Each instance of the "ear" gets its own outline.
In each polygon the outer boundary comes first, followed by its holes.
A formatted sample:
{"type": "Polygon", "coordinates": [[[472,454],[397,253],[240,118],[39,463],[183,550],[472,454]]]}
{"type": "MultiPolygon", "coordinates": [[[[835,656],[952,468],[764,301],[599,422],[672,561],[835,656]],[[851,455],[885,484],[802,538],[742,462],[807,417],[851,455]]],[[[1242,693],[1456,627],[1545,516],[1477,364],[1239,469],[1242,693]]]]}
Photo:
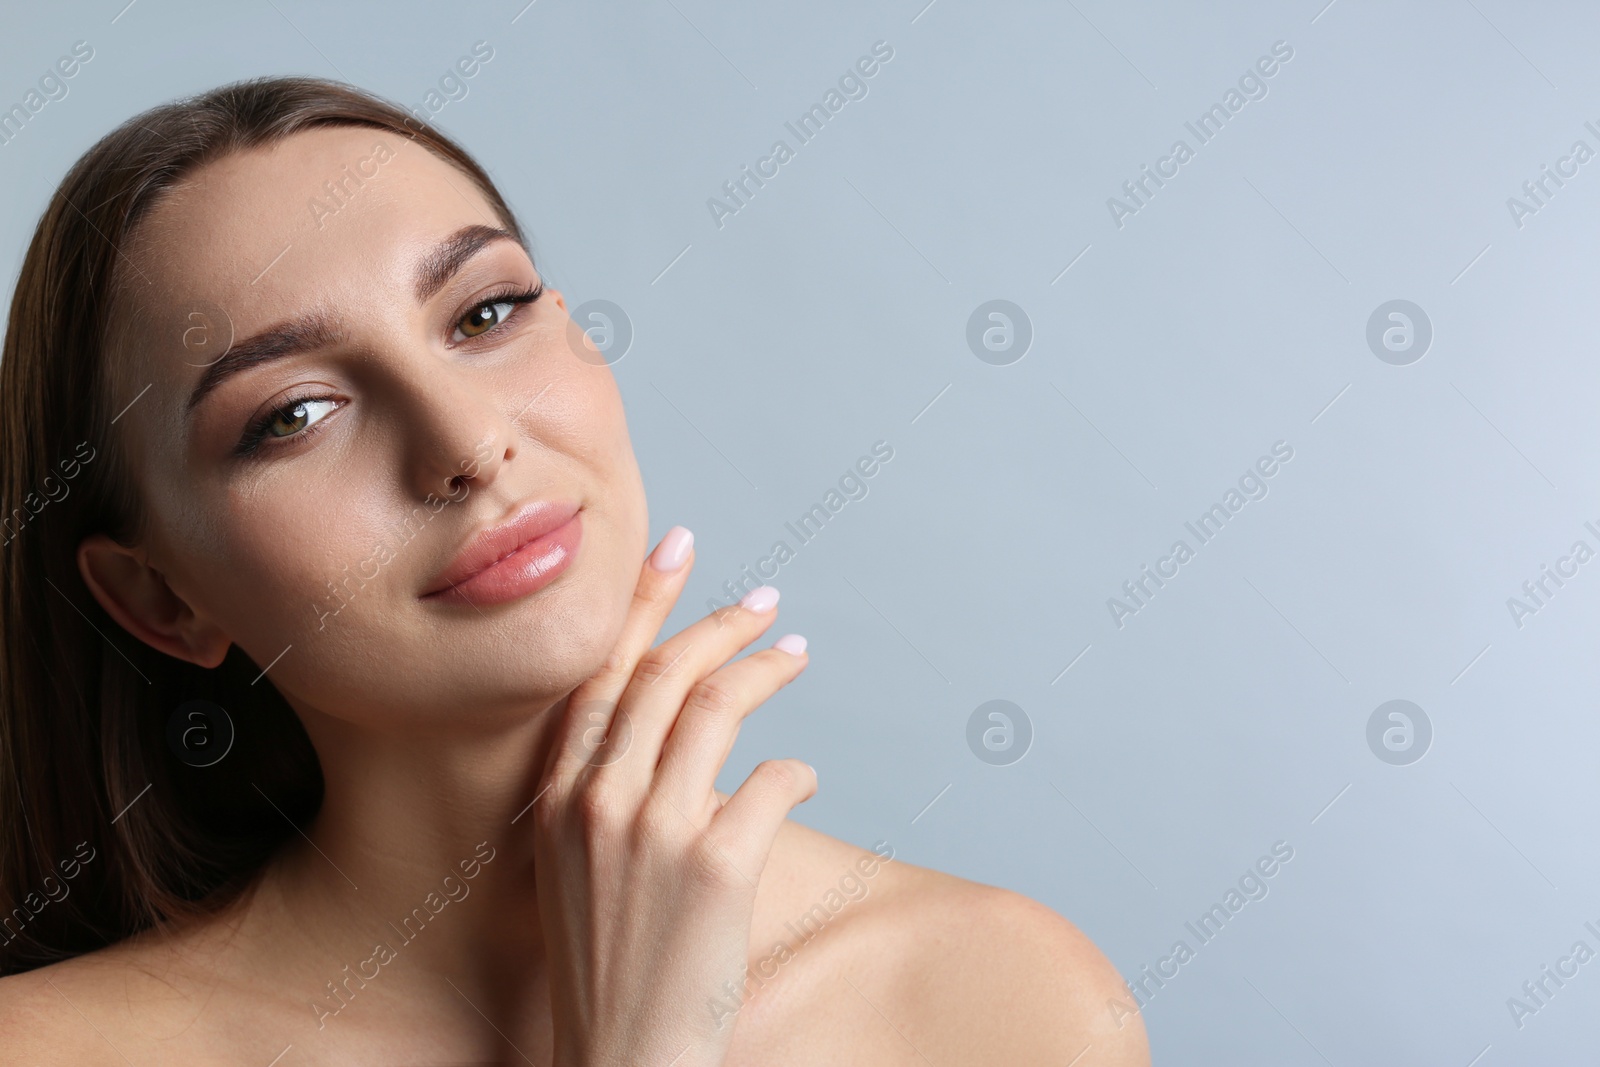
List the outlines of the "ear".
{"type": "Polygon", "coordinates": [[[76,555],[80,575],[97,601],[123,629],[156,650],[209,669],[221,664],[232,642],[217,626],[202,618],[170,587],[163,574],[150,565],[142,548],[124,546],[101,532],[83,539],[76,555]]]}

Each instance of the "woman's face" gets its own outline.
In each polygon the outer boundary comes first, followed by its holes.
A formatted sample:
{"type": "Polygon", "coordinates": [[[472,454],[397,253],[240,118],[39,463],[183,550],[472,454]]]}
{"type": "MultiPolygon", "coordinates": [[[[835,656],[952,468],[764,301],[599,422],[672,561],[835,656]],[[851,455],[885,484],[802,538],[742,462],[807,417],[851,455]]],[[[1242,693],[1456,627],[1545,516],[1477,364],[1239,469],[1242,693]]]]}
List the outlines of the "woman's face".
{"type": "Polygon", "coordinates": [[[117,356],[118,397],[138,397],[116,422],[151,522],[139,549],[177,599],[165,602],[147,574],[123,597],[146,625],[184,631],[194,659],[215,663],[230,642],[241,646],[295,706],[367,725],[459,725],[496,720],[564,692],[599,668],[620,630],[646,547],[647,517],[643,490],[613,375],[568,318],[563,296],[549,288],[530,304],[507,299],[541,284],[528,256],[516,240],[481,238],[501,223],[465,174],[391,131],[331,126],[296,134],[269,147],[234,154],[198,170],[142,222],[129,249],[132,342],[117,356]],[[426,596],[476,533],[506,522],[532,501],[577,504],[579,540],[566,568],[540,589],[492,602],[426,596]]]}

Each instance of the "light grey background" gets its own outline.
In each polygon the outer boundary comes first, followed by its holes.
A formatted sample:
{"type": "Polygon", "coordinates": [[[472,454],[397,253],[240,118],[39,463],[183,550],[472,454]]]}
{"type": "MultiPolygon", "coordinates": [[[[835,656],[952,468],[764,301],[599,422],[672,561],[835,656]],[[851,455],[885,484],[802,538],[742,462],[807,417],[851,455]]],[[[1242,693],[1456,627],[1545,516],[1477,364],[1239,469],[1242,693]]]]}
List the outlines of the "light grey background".
{"type": "Polygon", "coordinates": [[[744,5],[698,0],[327,5],[291,0],[230,5],[113,2],[9,9],[0,42],[0,105],[10,106],[78,39],[96,55],[0,154],[6,292],[52,186],[84,148],[136,110],[245,76],[292,72],[341,77],[413,105],[481,38],[496,55],[433,120],[484,162],[533,233],[536,261],[573,303],[607,298],[627,310],[637,339],[616,368],[650,495],[653,537],[679,522],[696,530],[699,561],[673,630],[760,556],[879,439],[895,456],[778,575],[785,630],[810,637],[813,665],[748,723],[720,784],[731,790],[760,758],[796,754],[819,767],[821,791],[796,817],[861,845],[887,839],[902,859],[1025,892],[1078,923],[1132,981],[1182,939],[1198,951],[1144,1008],[1157,1063],[1570,1063],[1595,1056],[1600,961],[1591,961],[1519,1029],[1506,1002],[1600,923],[1595,835],[1600,561],[1591,561],[1519,629],[1506,602],[1600,521],[1594,334],[1600,159],[1591,161],[1519,229],[1505,203],[1600,121],[1600,18],[1590,6],[1471,2],[988,3],[960,0],[744,5]],[[1295,51],[1254,100],[1119,229],[1105,201],[1161,155],[1278,40],[1295,51]],[[1120,630],[1105,602],[1159,557],[1279,439],[1295,457],[1120,630]],[[981,362],[965,343],[968,315],[991,298],[1015,301],[1032,319],[1032,350],[1009,367],[981,362]],[[1407,367],[1381,362],[1366,345],[1367,317],[1389,299],[1414,300],[1433,322],[1431,350],[1407,367]],[[1032,750],[1009,767],[982,763],[966,744],[968,716],[991,699],[1015,701],[1033,723],[1032,750]],[[1417,702],[1434,727],[1421,761],[1390,766],[1367,747],[1368,716],[1397,697],[1417,702]],[[804,147],[784,130],[880,39],[895,57],[804,147]],[[1185,930],[1280,840],[1295,854],[1209,945],[1185,930]],[[719,230],[705,202],[782,137],[797,155],[719,230]]]}

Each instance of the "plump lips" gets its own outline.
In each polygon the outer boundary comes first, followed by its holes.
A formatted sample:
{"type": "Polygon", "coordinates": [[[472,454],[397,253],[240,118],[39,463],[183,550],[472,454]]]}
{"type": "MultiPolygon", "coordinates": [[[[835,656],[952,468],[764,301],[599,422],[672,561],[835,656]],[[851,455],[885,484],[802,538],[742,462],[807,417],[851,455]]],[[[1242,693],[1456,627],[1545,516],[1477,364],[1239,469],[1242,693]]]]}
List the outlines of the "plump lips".
{"type": "Polygon", "coordinates": [[[508,521],[472,536],[452,562],[420,595],[424,599],[452,599],[477,604],[495,603],[526,595],[553,580],[572,561],[581,535],[578,503],[568,500],[534,500],[520,507],[508,521]]]}

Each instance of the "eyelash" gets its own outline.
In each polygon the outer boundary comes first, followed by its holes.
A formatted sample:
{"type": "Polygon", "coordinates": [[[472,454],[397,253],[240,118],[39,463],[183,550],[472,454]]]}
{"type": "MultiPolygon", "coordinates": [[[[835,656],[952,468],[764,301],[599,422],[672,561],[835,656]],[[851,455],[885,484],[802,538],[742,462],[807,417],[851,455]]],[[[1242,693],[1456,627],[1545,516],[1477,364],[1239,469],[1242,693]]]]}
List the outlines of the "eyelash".
{"type": "Polygon", "coordinates": [[[508,303],[514,305],[512,311],[505,318],[481,334],[466,338],[460,342],[452,342],[452,347],[476,340],[500,329],[520,316],[523,306],[531,304],[542,296],[544,288],[542,280],[532,289],[515,287],[505,292],[490,295],[476,301],[453,320],[453,329],[467,314],[489,305],[508,303]]]}
{"type": "MultiPolygon", "coordinates": [[[[459,342],[449,342],[451,348],[473,342],[497,332],[522,316],[524,307],[538,300],[544,292],[542,279],[534,288],[516,287],[504,292],[491,294],[476,301],[452,321],[452,332],[467,315],[484,307],[499,304],[513,304],[512,311],[484,332],[459,342]]],[[[247,458],[257,454],[267,435],[267,428],[275,418],[304,404],[335,400],[334,396],[313,394],[292,397],[264,412],[249,424],[235,450],[236,457],[247,458]]],[[[326,420],[326,415],[303,430],[276,440],[270,447],[297,447],[318,432],[326,420]]]]}

